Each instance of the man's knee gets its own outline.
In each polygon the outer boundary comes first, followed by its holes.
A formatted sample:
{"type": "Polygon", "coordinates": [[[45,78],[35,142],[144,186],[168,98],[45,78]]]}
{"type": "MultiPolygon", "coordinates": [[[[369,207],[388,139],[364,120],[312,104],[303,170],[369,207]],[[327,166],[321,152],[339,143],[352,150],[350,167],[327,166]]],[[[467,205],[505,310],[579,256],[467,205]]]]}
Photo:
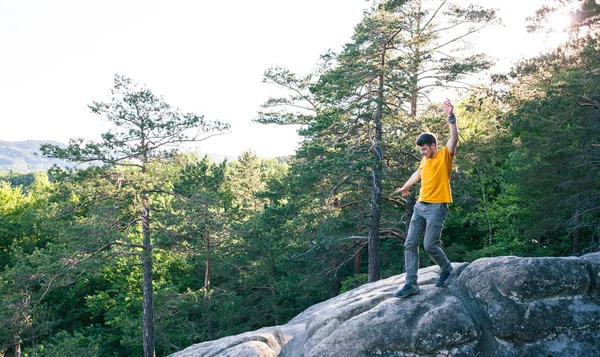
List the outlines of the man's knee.
{"type": "Polygon", "coordinates": [[[439,246],[439,242],[437,241],[435,242],[426,243],[424,246],[426,252],[430,254],[435,253],[440,249],[439,246]]]}
{"type": "Polygon", "coordinates": [[[418,248],[418,242],[414,242],[410,241],[407,240],[404,245],[404,249],[408,251],[417,252],[418,248]]]}

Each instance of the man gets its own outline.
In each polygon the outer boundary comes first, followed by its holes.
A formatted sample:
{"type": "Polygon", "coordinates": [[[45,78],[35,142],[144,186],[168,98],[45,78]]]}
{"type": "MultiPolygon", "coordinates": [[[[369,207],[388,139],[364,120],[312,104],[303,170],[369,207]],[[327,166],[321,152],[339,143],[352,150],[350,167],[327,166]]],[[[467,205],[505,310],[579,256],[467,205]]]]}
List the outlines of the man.
{"type": "Polygon", "coordinates": [[[436,137],[431,133],[424,133],[420,135],[416,142],[423,156],[419,167],[402,187],[397,190],[404,196],[408,195],[409,188],[421,180],[420,195],[414,209],[405,243],[405,254],[406,282],[403,288],[394,293],[395,297],[405,298],[420,293],[417,281],[417,274],[419,266],[418,246],[424,232],[424,245],[425,249],[434,262],[440,266],[441,271],[439,279],[436,284],[437,287],[447,287],[453,275],[453,269],[450,262],[439,245],[443,224],[448,212],[448,203],[452,202],[450,182],[453,161],[458,141],[458,130],[452,104],[447,98],[444,105],[450,132],[450,138],[445,147],[438,147],[436,137]]]}

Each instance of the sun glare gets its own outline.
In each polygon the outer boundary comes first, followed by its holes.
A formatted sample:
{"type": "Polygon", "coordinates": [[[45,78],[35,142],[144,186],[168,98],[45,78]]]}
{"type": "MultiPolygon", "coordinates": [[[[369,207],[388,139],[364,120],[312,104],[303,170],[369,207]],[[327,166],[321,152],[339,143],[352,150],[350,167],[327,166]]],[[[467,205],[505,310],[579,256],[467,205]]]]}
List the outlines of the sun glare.
{"type": "Polygon", "coordinates": [[[563,32],[569,29],[572,21],[571,16],[568,12],[560,11],[555,11],[548,17],[547,22],[549,28],[556,32],[563,32]]]}
{"type": "Polygon", "coordinates": [[[553,48],[558,46],[564,43],[568,40],[569,36],[568,31],[571,26],[572,22],[571,16],[569,12],[564,10],[560,10],[552,13],[548,16],[546,24],[547,28],[552,31],[548,32],[544,41],[547,48],[553,48]]]}

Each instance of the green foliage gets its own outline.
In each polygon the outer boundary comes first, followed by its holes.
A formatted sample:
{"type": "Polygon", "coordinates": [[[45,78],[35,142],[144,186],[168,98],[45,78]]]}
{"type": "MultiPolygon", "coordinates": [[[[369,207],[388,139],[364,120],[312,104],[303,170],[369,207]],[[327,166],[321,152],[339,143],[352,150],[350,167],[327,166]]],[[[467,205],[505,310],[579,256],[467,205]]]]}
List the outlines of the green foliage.
{"type": "MultiPolygon", "coordinates": [[[[73,335],[71,335],[65,331],[61,331],[46,345],[38,346],[38,350],[35,352],[35,355],[42,357],[76,356],[85,357],[94,357],[99,355],[100,348],[96,337],[89,337],[77,332],[73,335]]],[[[32,356],[34,353],[31,349],[27,348],[24,352],[23,356],[32,356]]]]}
{"type": "Polygon", "coordinates": [[[510,117],[511,129],[518,146],[520,168],[518,174],[522,189],[521,196],[529,201],[532,220],[536,222],[535,229],[530,224],[523,232],[530,239],[561,254],[578,254],[593,248],[598,226],[598,204],[600,200],[598,180],[598,139],[600,135],[600,124],[598,120],[600,113],[600,88],[596,73],[600,67],[598,40],[597,35],[574,41],[544,56],[527,61],[516,67],[513,76],[518,76],[510,102],[516,109],[510,117]]]}
{"type": "Polygon", "coordinates": [[[359,287],[364,284],[368,282],[368,275],[366,274],[356,274],[348,277],[341,282],[340,294],[341,294],[359,287]]]}

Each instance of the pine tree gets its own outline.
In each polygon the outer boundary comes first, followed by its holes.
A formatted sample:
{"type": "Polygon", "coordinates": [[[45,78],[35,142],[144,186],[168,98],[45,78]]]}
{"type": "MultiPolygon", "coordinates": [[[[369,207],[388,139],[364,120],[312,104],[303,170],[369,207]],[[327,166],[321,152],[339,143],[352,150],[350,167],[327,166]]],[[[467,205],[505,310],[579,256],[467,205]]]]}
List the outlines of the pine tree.
{"type": "Polygon", "coordinates": [[[131,221],[115,223],[128,231],[134,225],[141,226],[141,244],[118,241],[108,241],[95,252],[103,251],[116,246],[122,246],[136,251],[141,250],[141,258],[143,269],[143,283],[144,309],[143,334],[144,356],[152,357],[154,352],[153,292],[152,287],[152,228],[150,214],[151,204],[149,194],[166,192],[149,171],[152,161],[169,156],[176,149],[172,147],[184,142],[204,140],[211,136],[206,134],[217,133],[226,129],[228,125],[218,122],[206,121],[203,116],[192,113],[183,113],[178,109],[174,109],[160,97],[155,95],[148,89],[123,76],[116,75],[111,93],[111,102],[95,102],[89,106],[92,111],[115,125],[115,129],[102,135],[102,141],[97,143],[72,140],[66,148],[44,144],[40,149],[46,157],[61,159],[79,163],[88,162],[99,162],[107,166],[114,182],[115,191],[127,185],[130,195],[121,198],[130,205],[128,213],[124,218],[131,221]],[[118,167],[126,167],[126,171],[112,170],[118,167]]]}

